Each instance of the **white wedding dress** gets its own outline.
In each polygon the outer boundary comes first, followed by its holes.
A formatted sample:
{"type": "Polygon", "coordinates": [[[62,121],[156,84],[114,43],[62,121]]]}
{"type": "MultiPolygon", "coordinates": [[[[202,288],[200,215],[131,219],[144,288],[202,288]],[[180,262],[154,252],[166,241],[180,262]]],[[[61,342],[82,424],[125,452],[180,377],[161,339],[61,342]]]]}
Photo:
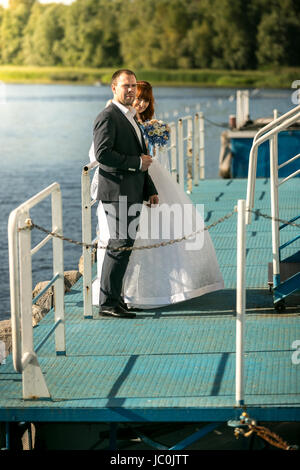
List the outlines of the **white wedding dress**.
{"type": "MultiPolygon", "coordinates": [[[[204,228],[203,218],[189,198],[170,174],[168,158],[166,152],[156,152],[156,156],[148,170],[158,192],[159,198],[159,206],[150,208],[143,204],[140,218],[139,227],[134,247],[149,246],[176,239],[187,238],[181,241],[154,248],[138,250],[133,250],[129,260],[123,283],[123,294],[124,300],[128,305],[145,309],[150,308],[160,307],[197,297],[210,292],[222,289],[224,284],[217,260],[214,247],[209,234],[204,228]],[[198,232],[195,236],[189,237],[193,232],[198,232]]],[[[98,246],[106,246],[109,239],[109,232],[103,207],[100,201],[97,209],[98,219],[98,246]]],[[[105,250],[98,247],[97,254],[97,278],[93,281],[92,296],[94,305],[99,305],[100,280],[102,266],[105,250]]],[[[96,192],[97,176],[95,173],[91,188],[91,194],[94,199],[96,192]]],[[[91,161],[95,160],[92,144],[89,155],[91,161]]]]}

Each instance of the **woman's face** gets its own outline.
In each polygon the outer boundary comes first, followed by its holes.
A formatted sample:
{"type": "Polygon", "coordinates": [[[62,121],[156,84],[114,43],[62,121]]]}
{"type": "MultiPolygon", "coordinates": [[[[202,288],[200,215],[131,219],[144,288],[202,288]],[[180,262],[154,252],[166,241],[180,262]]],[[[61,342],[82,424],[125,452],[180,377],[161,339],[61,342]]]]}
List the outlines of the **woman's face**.
{"type": "Polygon", "coordinates": [[[147,108],[149,105],[149,101],[148,101],[141,97],[136,97],[133,103],[133,106],[139,114],[143,113],[147,108]]]}

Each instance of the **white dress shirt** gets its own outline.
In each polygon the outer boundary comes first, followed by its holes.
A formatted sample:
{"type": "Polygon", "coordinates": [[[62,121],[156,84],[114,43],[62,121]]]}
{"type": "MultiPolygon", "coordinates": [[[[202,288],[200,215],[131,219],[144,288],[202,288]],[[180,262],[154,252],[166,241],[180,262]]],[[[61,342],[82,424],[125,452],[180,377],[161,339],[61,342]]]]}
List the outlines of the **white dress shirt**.
{"type": "MultiPolygon", "coordinates": [[[[136,110],[132,107],[128,108],[117,101],[116,100],[112,100],[112,104],[113,102],[121,111],[126,117],[132,125],[134,128],[141,144],[142,147],[142,141],[141,130],[134,118],[136,114],[136,110]]],[[[140,170],[142,166],[142,159],[140,159],[140,170]]],[[[128,170],[135,171],[135,169],[128,168],[130,169],[128,170]]]]}

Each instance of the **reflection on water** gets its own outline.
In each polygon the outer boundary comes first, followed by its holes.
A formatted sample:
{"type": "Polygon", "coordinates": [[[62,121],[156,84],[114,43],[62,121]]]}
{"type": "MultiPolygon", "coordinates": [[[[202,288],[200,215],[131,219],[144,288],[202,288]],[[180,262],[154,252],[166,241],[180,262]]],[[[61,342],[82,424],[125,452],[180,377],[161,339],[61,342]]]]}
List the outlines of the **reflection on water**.
{"type": "MultiPolygon", "coordinates": [[[[0,248],[2,267],[0,274],[0,319],[9,314],[9,291],[7,237],[7,221],[10,212],[21,203],[56,180],[61,186],[63,198],[64,232],[66,236],[77,240],[81,240],[81,194],[80,190],[81,168],[88,160],[88,152],[92,138],[93,120],[111,97],[110,86],[46,85],[9,85],[0,83],[0,140],[1,174],[0,197],[1,205],[0,248]]],[[[206,178],[218,178],[218,168],[220,133],[228,121],[228,116],[235,113],[235,89],[154,87],[157,117],[169,122],[176,121],[179,117],[202,110],[206,119],[205,124],[205,136],[206,178]]],[[[250,117],[253,119],[264,116],[271,116],[275,107],[282,114],[294,106],[291,100],[291,90],[251,90],[250,95],[250,117]]],[[[33,258],[34,283],[51,278],[52,263],[49,249],[42,250],[33,258]]],[[[76,269],[81,252],[79,247],[65,243],[65,270],[76,269]]],[[[35,210],[34,219],[37,224],[49,227],[45,208],[35,210]]]]}

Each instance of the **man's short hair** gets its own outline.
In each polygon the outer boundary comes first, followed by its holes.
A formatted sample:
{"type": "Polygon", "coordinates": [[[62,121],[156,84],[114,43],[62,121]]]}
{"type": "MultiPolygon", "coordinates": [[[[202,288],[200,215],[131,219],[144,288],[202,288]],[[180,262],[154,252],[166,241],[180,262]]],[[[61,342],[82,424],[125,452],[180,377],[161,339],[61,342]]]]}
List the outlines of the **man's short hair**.
{"type": "Polygon", "coordinates": [[[129,75],[133,75],[136,79],[136,75],[132,70],[126,69],[118,69],[112,76],[111,81],[111,85],[116,83],[120,75],[124,73],[129,75]]]}

